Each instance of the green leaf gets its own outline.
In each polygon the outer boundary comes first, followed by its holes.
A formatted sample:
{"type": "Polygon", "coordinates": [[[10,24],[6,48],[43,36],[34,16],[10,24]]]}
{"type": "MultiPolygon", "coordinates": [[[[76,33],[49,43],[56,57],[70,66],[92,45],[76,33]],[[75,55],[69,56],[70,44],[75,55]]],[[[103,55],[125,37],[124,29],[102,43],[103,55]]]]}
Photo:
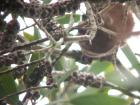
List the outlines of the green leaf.
{"type": "Polygon", "coordinates": [[[63,57],[61,57],[55,64],[54,66],[55,70],[61,71],[65,69],[64,68],[65,58],[63,57]]]}
{"type": "Polygon", "coordinates": [[[62,56],[56,63],[54,67],[55,67],[56,70],[66,70],[64,69],[68,70],[72,70],[78,67],[77,66],[75,63],[75,60],[70,58],[70,59],[65,60],[64,56],[63,58],[62,56]]]}
{"type": "Polygon", "coordinates": [[[47,91],[47,94],[44,96],[47,96],[50,101],[55,101],[57,97],[57,95],[59,92],[59,88],[54,88],[52,89],[47,91]]]}
{"type": "Polygon", "coordinates": [[[72,70],[77,69],[77,66],[75,62],[75,59],[69,58],[71,59],[66,60],[65,64],[64,68],[65,66],[68,70],[72,70]]]}
{"type": "Polygon", "coordinates": [[[43,98],[49,93],[47,93],[46,89],[40,89],[40,93],[43,97],[41,98],[43,98]]]}
{"type": "Polygon", "coordinates": [[[33,35],[30,34],[26,32],[23,32],[23,33],[25,40],[30,41],[31,41],[35,40],[33,35]]]}
{"type": "Polygon", "coordinates": [[[129,61],[130,61],[132,65],[134,65],[138,63],[139,63],[137,59],[132,51],[128,45],[127,45],[123,47],[122,50],[127,57],[129,61]]]}
{"type": "MultiPolygon", "coordinates": [[[[9,74],[4,74],[6,75],[1,75],[0,78],[0,98],[1,98],[10,94],[17,92],[17,90],[15,82],[13,77],[9,74]]],[[[14,105],[16,105],[18,101],[19,101],[18,96],[14,95],[16,96],[9,97],[7,100],[8,103],[14,105]]]]}
{"type": "Polygon", "coordinates": [[[115,70],[111,72],[110,72],[105,75],[106,80],[112,82],[112,83],[124,88],[126,87],[124,81],[122,81],[122,78],[124,78],[123,75],[119,74],[121,73],[115,70]]]}
{"type": "Polygon", "coordinates": [[[32,35],[26,32],[23,32],[24,38],[28,41],[32,41],[37,40],[41,38],[41,35],[37,27],[34,27],[34,34],[32,35]]]}
{"type": "Polygon", "coordinates": [[[34,39],[37,40],[41,38],[41,35],[38,28],[36,27],[34,27],[34,39]]]}
{"type": "Polygon", "coordinates": [[[123,99],[119,97],[116,97],[110,96],[101,91],[93,89],[89,89],[85,91],[84,92],[77,94],[72,97],[70,97],[70,102],[74,105],[128,105],[130,104],[128,100],[123,99]]]}
{"type": "MultiPolygon", "coordinates": [[[[90,67],[86,65],[86,66],[80,69],[81,72],[89,70],[90,67]]],[[[79,64],[79,66],[80,66],[80,65],[79,64]]]]}
{"type": "MultiPolygon", "coordinates": [[[[61,24],[69,24],[70,20],[71,14],[67,14],[63,16],[60,16],[56,17],[56,21],[61,24]]],[[[80,20],[80,15],[79,14],[75,14],[73,15],[74,21],[75,22],[81,21],[80,20]]]]}
{"type": "MultiPolygon", "coordinates": [[[[122,50],[132,65],[132,67],[136,69],[136,70],[140,70],[140,64],[136,57],[128,45],[127,45],[123,47],[122,50]]],[[[139,72],[140,74],[140,71],[138,71],[139,72]]]]}
{"type": "Polygon", "coordinates": [[[47,4],[51,2],[51,0],[43,0],[43,3],[47,4]]]}
{"type": "MultiPolygon", "coordinates": [[[[35,52],[34,54],[33,52],[31,57],[30,62],[40,59],[45,55],[42,53],[35,52]]],[[[34,65],[29,66],[29,68],[27,72],[25,73],[28,75],[30,75],[33,71],[36,66],[36,64],[34,65]]]]}
{"type": "Polygon", "coordinates": [[[130,71],[131,70],[127,70],[119,61],[117,64],[117,67],[120,72],[121,74],[122,72],[123,78],[125,78],[124,81],[123,85],[124,84],[125,85],[125,89],[126,87],[128,91],[129,90],[134,89],[132,90],[136,89],[134,90],[139,90],[140,88],[139,80],[140,82],[139,78],[135,77],[130,71]]]}
{"type": "Polygon", "coordinates": [[[93,61],[90,67],[89,66],[89,71],[94,72],[96,74],[97,74],[104,71],[107,72],[113,71],[114,69],[114,67],[112,63],[108,61],[101,61],[97,60],[99,61],[93,61]]]}

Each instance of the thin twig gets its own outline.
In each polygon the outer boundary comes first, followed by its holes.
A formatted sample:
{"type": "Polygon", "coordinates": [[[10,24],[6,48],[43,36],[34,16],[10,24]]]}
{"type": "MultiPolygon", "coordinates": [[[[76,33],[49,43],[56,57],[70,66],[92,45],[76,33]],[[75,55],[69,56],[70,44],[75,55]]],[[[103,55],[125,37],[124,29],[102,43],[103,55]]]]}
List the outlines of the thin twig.
{"type": "MultiPolygon", "coordinates": [[[[119,33],[117,33],[102,26],[97,26],[97,29],[101,30],[109,34],[109,35],[116,36],[117,34],[121,34],[119,33]]],[[[71,31],[75,29],[79,29],[84,26],[86,26],[89,22],[90,21],[86,21],[82,22],[78,25],[71,28],[70,31],[71,31]]],[[[134,32],[132,33],[137,35],[139,32],[140,34],[139,30],[138,32],[134,32]]],[[[131,32],[130,34],[132,34],[131,32]]]]}
{"type": "Polygon", "coordinates": [[[21,94],[28,91],[41,89],[44,88],[48,88],[50,89],[57,86],[54,84],[51,85],[43,86],[33,87],[25,89],[21,91],[10,94],[4,97],[0,98],[0,101],[2,101],[10,97],[21,94]]]}
{"type": "Polygon", "coordinates": [[[48,38],[45,38],[41,39],[34,41],[31,42],[23,45],[18,46],[13,49],[13,51],[21,49],[30,47],[37,44],[42,43],[48,40],[48,38]]]}
{"type": "Polygon", "coordinates": [[[86,14],[89,20],[89,24],[88,22],[90,29],[87,31],[89,31],[89,35],[90,35],[89,41],[93,40],[95,38],[98,26],[97,28],[97,26],[95,18],[95,14],[93,10],[92,9],[92,5],[87,1],[86,0],[85,5],[87,9],[87,10],[86,14]]]}
{"type": "Polygon", "coordinates": [[[136,53],[134,54],[140,57],[140,54],[136,53]]]}
{"type": "Polygon", "coordinates": [[[136,36],[134,35],[140,35],[140,31],[135,31],[127,34],[132,35],[136,36]]]}
{"type": "Polygon", "coordinates": [[[42,43],[48,40],[48,38],[44,38],[42,39],[38,39],[40,40],[33,41],[29,43],[17,46],[11,49],[3,50],[5,51],[0,52],[0,55],[10,52],[11,52],[25,48],[27,48],[37,44],[42,43]]]}
{"type": "Polygon", "coordinates": [[[29,63],[23,64],[11,69],[5,70],[1,72],[0,71],[0,75],[2,75],[12,72],[16,70],[19,70],[20,68],[24,68],[31,65],[38,63],[44,60],[46,58],[41,58],[43,59],[36,60],[29,63]]]}
{"type": "Polygon", "coordinates": [[[27,27],[20,29],[20,31],[22,31],[31,27],[35,26],[37,24],[35,23],[29,26],[25,26],[27,27]]]}
{"type": "Polygon", "coordinates": [[[88,24],[88,21],[84,21],[80,22],[78,25],[71,27],[72,28],[68,31],[73,31],[75,29],[79,29],[79,28],[84,26],[88,24]]]}
{"type": "Polygon", "coordinates": [[[76,36],[68,36],[64,38],[64,41],[67,42],[72,42],[77,41],[75,42],[82,41],[89,40],[90,36],[88,35],[80,35],[76,36]]]}
{"type": "Polygon", "coordinates": [[[56,42],[55,40],[49,32],[40,24],[34,19],[33,18],[34,21],[38,26],[46,35],[48,38],[49,40],[50,38],[51,43],[52,41],[54,45],[56,42]]]}
{"type": "Polygon", "coordinates": [[[115,32],[111,30],[101,26],[98,26],[98,30],[99,29],[109,34],[109,35],[116,36],[117,36],[118,33],[115,32]]]}
{"type": "Polygon", "coordinates": [[[55,64],[62,56],[63,55],[65,54],[70,47],[72,43],[67,44],[66,46],[59,55],[55,60],[56,61],[53,61],[52,65],[56,65],[55,64]]]}
{"type": "MultiPolygon", "coordinates": [[[[96,76],[96,75],[92,73],[91,75],[91,73],[81,72],[75,72],[69,76],[68,79],[65,80],[72,82],[76,84],[87,86],[99,88],[107,87],[118,90],[127,95],[134,98],[140,99],[140,96],[134,94],[130,91],[124,88],[120,87],[119,86],[112,83],[108,81],[107,81],[102,77],[96,76]]],[[[61,77],[61,76],[65,75],[65,72],[59,71],[54,71],[53,74],[53,76],[57,76],[61,77]]]]}

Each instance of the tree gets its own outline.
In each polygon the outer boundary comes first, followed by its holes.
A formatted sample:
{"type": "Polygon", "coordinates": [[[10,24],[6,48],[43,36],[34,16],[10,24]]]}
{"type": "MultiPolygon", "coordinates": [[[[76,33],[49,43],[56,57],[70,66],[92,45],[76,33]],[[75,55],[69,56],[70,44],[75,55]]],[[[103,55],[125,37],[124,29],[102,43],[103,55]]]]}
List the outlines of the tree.
{"type": "MultiPolygon", "coordinates": [[[[139,93],[140,87],[139,83],[140,77],[135,76],[126,68],[124,66],[116,56],[117,51],[120,46],[123,46],[124,41],[133,34],[138,35],[140,32],[133,32],[132,29],[134,25],[132,14],[132,10],[139,19],[139,1],[131,1],[125,0],[63,0],[51,4],[52,0],[43,0],[39,1],[35,0],[29,0],[29,3],[22,0],[1,0],[0,3],[0,76],[0,104],[3,105],[9,104],[14,105],[28,105],[30,101],[34,105],[39,102],[44,98],[46,98],[50,101],[44,104],[61,105],[139,105],[140,100],[140,96],[133,92],[136,91],[139,93]],[[76,12],[79,8],[81,3],[84,3],[86,8],[86,13],[80,14],[76,12]],[[79,50],[74,46],[75,50],[68,50],[75,42],[82,48],[79,50]],[[23,25],[19,19],[21,19],[27,24],[25,28],[19,28],[23,25]],[[34,21],[31,26],[26,20],[27,17],[34,21]],[[34,34],[30,32],[25,32],[25,30],[32,27],[34,34]],[[120,92],[119,94],[116,93],[110,94],[113,89],[120,92]],[[6,18],[11,14],[11,20],[6,21],[6,18]],[[22,100],[18,97],[25,93],[22,100]],[[103,73],[105,75],[98,76],[103,73]],[[139,102],[135,102],[137,98],[139,102]],[[82,92],[82,85],[84,89],[82,92]]],[[[139,62],[136,56],[131,50],[127,44],[121,49],[132,65],[131,69],[135,69],[140,76],[139,68],[140,70],[139,62]]]]}

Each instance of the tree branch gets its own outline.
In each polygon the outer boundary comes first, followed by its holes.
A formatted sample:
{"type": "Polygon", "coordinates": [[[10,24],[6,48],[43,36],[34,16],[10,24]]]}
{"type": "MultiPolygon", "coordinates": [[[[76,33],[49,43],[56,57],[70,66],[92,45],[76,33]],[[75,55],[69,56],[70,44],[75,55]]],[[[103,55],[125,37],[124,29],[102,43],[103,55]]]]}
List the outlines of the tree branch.
{"type": "MultiPolygon", "coordinates": [[[[134,94],[128,90],[124,88],[118,86],[110,82],[105,80],[103,77],[97,76],[96,75],[92,73],[91,75],[91,73],[81,72],[74,72],[65,80],[79,85],[82,85],[86,87],[88,86],[93,87],[100,88],[107,87],[118,90],[125,94],[126,95],[130,96],[131,97],[140,99],[140,96],[134,94]]],[[[54,73],[53,71],[53,76],[58,76],[63,77],[61,76],[66,74],[64,72],[56,71],[54,73]]]]}
{"type": "Polygon", "coordinates": [[[32,62],[20,65],[14,68],[2,71],[1,73],[0,71],[0,75],[2,75],[12,72],[16,70],[19,70],[20,68],[24,68],[31,65],[38,63],[42,61],[44,61],[45,58],[41,58],[43,59],[36,60],[32,62]]]}
{"type": "Polygon", "coordinates": [[[0,101],[2,101],[10,97],[21,94],[28,91],[41,89],[46,88],[50,89],[54,87],[56,87],[56,85],[54,84],[50,85],[44,86],[33,87],[25,89],[21,91],[10,94],[4,97],[0,98],[0,101]]]}
{"type": "MultiPolygon", "coordinates": [[[[69,12],[77,10],[79,7],[81,2],[88,1],[92,3],[93,2],[101,2],[98,0],[68,0],[62,1],[47,5],[41,4],[36,4],[23,2],[22,0],[0,0],[0,11],[7,11],[18,14],[22,16],[25,16],[31,18],[48,18],[48,19],[53,17],[54,16],[60,15],[64,15],[65,12],[69,12]]],[[[129,0],[111,0],[114,2],[118,2],[118,1],[122,3],[122,2],[131,1],[129,0]]]]}
{"type": "Polygon", "coordinates": [[[47,5],[41,4],[36,4],[23,2],[22,0],[8,0],[4,1],[6,0],[1,0],[0,3],[0,10],[4,11],[7,10],[10,12],[18,14],[22,16],[24,16],[32,18],[52,18],[54,16],[58,15],[62,15],[66,12],[68,12],[77,10],[80,5],[79,5],[82,1],[86,1],[84,0],[67,0],[47,5]]]}

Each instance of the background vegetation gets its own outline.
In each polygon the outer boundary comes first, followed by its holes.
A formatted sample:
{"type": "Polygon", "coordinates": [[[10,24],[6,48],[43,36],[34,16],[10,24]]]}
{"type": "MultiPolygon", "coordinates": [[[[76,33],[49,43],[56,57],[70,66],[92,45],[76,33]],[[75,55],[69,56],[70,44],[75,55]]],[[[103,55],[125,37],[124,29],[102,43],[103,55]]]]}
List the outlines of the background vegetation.
{"type": "MultiPolygon", "coordinates": [[[[78,34],[77,29],[81,27],[83,15],[78,12],[76,12],[80,6],[79,4],[86,0],[71,0],[61,1],[51,4],[52,0],[41,0],[41,2],[36,1],[32,0],[28,3],[18,0],[1,0],[0,3],[0,71],[0,105],[29,105],[42,104],[57,105],[139,105],[140,101],[140,83],[139,85],[140,77],[140,64],[137,58],[140,55],[135,55],[131,50],[128,45],[125,46],[121,49],[123,53],[128,59],[132,66],[130,69],[124,67],[124,65],[120,63],[119,59],[114,56],[102,58],[92,58],[87,56],[82,53],[81,49],[77,49],[79,48],[74,43],[80,44],[77,42],[83,40],[88,40],[88,36],[77,37],[78,34]],[[137,77],[130,72],[135,69],[138,75],[137,77]],[[41,103],[43,99],[45,102],[41,103]],[[32,29],[32,33],[30,30],[27,29],[32,29]],[[10,16],[10,19],[6,19],[10,16]],[[26,19],[28,18],[32,20],[26,19]]],[[[122,1],[117,0],[122,3],[126,0],[122,1]]]]}

